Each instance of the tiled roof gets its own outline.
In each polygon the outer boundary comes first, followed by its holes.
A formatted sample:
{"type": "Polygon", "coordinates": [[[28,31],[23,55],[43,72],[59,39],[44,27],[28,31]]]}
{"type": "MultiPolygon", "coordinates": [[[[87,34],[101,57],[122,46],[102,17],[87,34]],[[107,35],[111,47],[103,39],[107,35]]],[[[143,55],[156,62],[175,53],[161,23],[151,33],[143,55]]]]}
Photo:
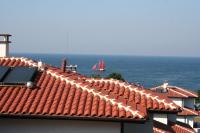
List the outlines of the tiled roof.
{"type": "MultiPolygon", "coordinates": [[[[75,73],[63,73],[60,69],[52,67],[48,67],[48,69],[44,71],[37,75],[36,82],[36,86],[30,89],[23,86],[4,86],[0,87],[0,114],[9,115],[28,115],[59,116],[68,116],[89,118],[116,119],[126,119],[131,120],[144,119],[146,116],[145,112],[139,111],[132,106],[127,106],[116,100],[108,97],[109,96],[94,90],[94,88],[90,87],[90,83],[85,82],[81,80],[81,76],[75,73]]],[[[0,66],[37,66],[37,62],[24,58],[2,58],[0,61],[0,66]]]]}
{"type": "MultiPolygon", "coordinates": [[[[135,87],[130,84],[121,82],[116,80],[109,80],[112,85],[111,81],[115,82],[113,86],[109,86],[110,90],[107,91],[108,88],[103,90],[101,86],[95,85],[97,83],[94,79],[90,79],[83,76],[79,74],[71,72],[62,72],[61,69],[47,65],[45,65],[46,69],[38,73],[34,81],[35,85],[33,88],[28,88],[24,86],[0,86],[0,115],[7,116],[29,116],[45,117],[68,118],[88,119],[117,120],[125,120],[129,121],[134,120],[143,120],[147,117],[146,108],[151,110],[164,111],[178,111],[179,109],[176,105],[172,103],[169,99],[160,95],[144,89],[135,87]]],[[[13,57],[11,58],[0,58],[0,66],[23,66],[36,67],[38,66],[38,62],[25,58],[19,58],[13,57]]],[[[102,83],[104,82],[102,79],[102,83]]],[[[106,88],[105,86],[102,87],[106,88]]]]}
{"type": "Polygon", "coordinates": [[[194,129],[188,125],[184,123],[179,122],[173,123],[175,122],[168,121],[168,125],[166,125],[157,121],[154,120],[153,123],[153,129],[154,133],[195,133],[194,129]]]}
{"type": "MultiPolygon", "coordinates": [[[[189,98],[189,97],[193,98],[197,98],[199,96],[194,92],[192,92],[188,90],[175,86],[167,86],[167,92],[165,93],[168,97],[177,98],[189,98]]],[[[157,86],[159,87],[151,88],[152,91],[156,91],[158,89],[162,89],[162,86],[157,86]]]]}
{"type": "Polygon", "coordinates": [[[182,111],[180,113],[179,111],[177,115],[184,116],[198,116],[198,111],[193,110],[195,109],[191,109],[184,107],[181,108],[182,111]]]}
{"type": "Polygon", "coordinates": [[[129,105],[133,104],[134,102],[136,105],[140,105],[141,108],[143,108],[154,111],[177,111],[178,106],[172,102],[172,100],[161,94],[152,92],[152,91],[128,83],[113,79],[93,79],[95,78],[89,79],[88,77],[87,81],[89,81],[96,90],[106,94],[108,94],[116,99],[122,100],[123,102],[128,104],[129,105]]]}
{"type": "MultiPolygon", "coordinates": [[[[199,96],[195,93],[184,89],[179,87],[173,86],[167,86],[167,92],[164,93],[160,93],[170,98],[195,98],[199,96]]],[[[198,112],[193,109],[192,109],[185,107],[181,107],[181,111],[177,113],[179,114],[176,115],[189,116],[187,115],[193,116],[197,116],[198,114],[198,112]]],[[[157,87],[149,89],[155,92],[158,90],[163,89],[162,85],[157,87]]]]}
{"type": "Polygon", "coordinates": [[[173,133],[174,132],[172,128],[168,125],[166,125],[160,122],[154,120],[153,123],[153,129],[154,133],[173,133]]]}

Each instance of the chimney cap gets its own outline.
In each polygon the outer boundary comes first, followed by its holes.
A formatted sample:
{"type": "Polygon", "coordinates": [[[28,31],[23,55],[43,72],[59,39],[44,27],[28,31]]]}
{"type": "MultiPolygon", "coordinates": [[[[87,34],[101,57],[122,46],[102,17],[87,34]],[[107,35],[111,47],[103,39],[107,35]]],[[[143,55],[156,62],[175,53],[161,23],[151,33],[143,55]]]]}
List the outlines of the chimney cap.
{"type": "Polygon", "coordinates": [[[0,34],[0,36],[13,36],[10,34],[0,34]]]}
{"type": "Polygon", "coordinates": [[[11,41],[0,41],[0,44],[9,43],[11,43],[11,41]]]}
{"type": "Polygon", "coordinates": [[[167,81],[165,81],[162,86],[164,89],[168,89],[167,88],[169,84],[167,81]]]}
{"type": "Polygon", "coordinates": [[[65,72],[66,71],[67,59],[65,58],[62,60],[61,67],[62,72],[65,72]]]}

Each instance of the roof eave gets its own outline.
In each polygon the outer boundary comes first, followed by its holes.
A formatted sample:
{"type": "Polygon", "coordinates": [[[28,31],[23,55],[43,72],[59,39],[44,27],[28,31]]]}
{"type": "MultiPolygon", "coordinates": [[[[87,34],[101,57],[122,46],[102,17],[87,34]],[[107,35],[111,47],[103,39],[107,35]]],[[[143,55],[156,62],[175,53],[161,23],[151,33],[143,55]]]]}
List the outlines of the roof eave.
{"type": "Polygon", "coordinates": [[[169,98],[185,98],[183,99],[192,98],[197,98],[199,97],[194,97],[190,96],[186,97],[180,97],[176,96],[178,97],[174,96],[166,96],[169,98]]]}
{"type": "Polygon", "coordinates": [[[174,111],[170,110],[153,110],[149,109],[148,112],[153,113],[161,113],[172,114],[176,114],[182,110],[172,110],[174,111]]]}
{"type": "Polygon", "coordinates": [[[121,118],[113,118],[109,117],[111,118],[101,117],[89,117],[73,116],[63,116],[59,115],[61,116],[49,115],[38,115],[22,114],[0,114],[0,118],[4,118],[21,119],[41,119],[58,120],[82,120],[86,121],[84,120],[91,121],[98,121],[115,122],[130,122],[143,123],[147,120],[145,119],[137,119],[121,118]]]}
{"type": "Polygon", "coordinates": [[[197,115],[193,115],[195,114],[191,115],[193,114],[189,115],[185,115],[177,114],[177,116],[199,116],[197,115]]]}

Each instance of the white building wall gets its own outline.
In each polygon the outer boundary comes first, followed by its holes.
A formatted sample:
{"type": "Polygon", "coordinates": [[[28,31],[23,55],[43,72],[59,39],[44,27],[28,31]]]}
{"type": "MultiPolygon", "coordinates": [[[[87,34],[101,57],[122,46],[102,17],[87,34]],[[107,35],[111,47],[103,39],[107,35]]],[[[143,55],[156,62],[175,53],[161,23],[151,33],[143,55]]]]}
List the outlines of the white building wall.
{"type": "Polygon", "coordinates": [[[194,109],[195,99],[193,98],[186,98],[188,99],[184,99],[184,103],[185,107],[191,108],[194,109]]]}
{"type": "Polygon", "coordinates": [[[53,120],[25,119],[0,119],[0,132],[3,133],[120,133],[121,131],[121,127],[120,122],[111,122],[91,121],[83,121],[63,120],[53,120]]]}
{"type": "Polygon", "coordinates": [[[10,44],[0,44],[0,57],[4,57],[8,56],[9,51],[9,47],[7,46],[10,44]]]}
{"type": "Polygon", "coordinates": [[[186,118],[183,116],[177,116],[177,121],[181,122],[186,123],[186,118]]]}
{"type": "Polygon", "coordinates": [[[177,116],[177,121],[179,121],[185,123],[189,125],[193,128],[194,123],[194,119],[193,118],[195,117],[191,116],[177,116]]]}
{"type": "Polygon", "coordinates": [[[171,98],[172,101],[176,104],[181,107],[184,107],[184,100],[181,98],[171,98]]]}
{"type": "Polygon", "coordinates": [[[168,119],[167,114],[153,114],[153,120],[155,120],[162,123],[167,125],[168,121],[168,119]]]}
{"type": "Polygon", "coordinates": [[[193,129],[194,123],[193,116],[187,116],[186,119],[187,124],[189,124],[193,129]]]}

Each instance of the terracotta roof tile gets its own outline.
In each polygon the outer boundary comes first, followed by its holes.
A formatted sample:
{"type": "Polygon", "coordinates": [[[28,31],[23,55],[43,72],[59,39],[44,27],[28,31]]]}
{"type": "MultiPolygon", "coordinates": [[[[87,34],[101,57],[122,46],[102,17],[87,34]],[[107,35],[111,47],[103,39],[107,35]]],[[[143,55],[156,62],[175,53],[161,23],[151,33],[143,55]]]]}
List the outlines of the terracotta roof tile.
{"type": "MultiPolygon", "coordinates": [[[[171,101],[156,94],[123,82],[115,80],[101,80],[103,79],[98,80],[90,79],[76,73],[70,72],[63,73],[59,68],[53,67],[49,65],[44,64],[47,69],[42,71],[38,72],[34,82],[35,84],[33,88],[28,88],[24,86],[0,86],[0,115],[11,115],[38,116],[66,117],[77,117],[81,118],[94,119],[96,118],[101,119],[124,120],[144,120],[147,116],[146,109],[152,110],[169,111],[178,111],[178,107],[171,103],[171,101]],[[166,109],[167,105],[169,107],[166,109]]],[[[13,57],[9,58],[0,58],[0,66],[22,66],[37,67],[37,62],[26,58],[16,58],[13,57]]]]}
{"type": "Polygon", "coordinates": [[[173,100],[171,100],[165,96],[161,95],[157,93],[152,92],[152,91],[141,88],[127,83],[112,79],[99,79],[87,78],[86,80],[90,82],[92,87],[96,88],[94,89],[100,92],[103,92],[103,90],[107,90],[110,91],[109,96],[113,98],[122,100],[122,98],[124,99],[128,99],[128,103],[132,102],[143,105],[146,109],[154,111],[178,111],[179,109],[180,108],[171,101],[173,100]],[[104,86],[101,85],[104,84],[104,86]]]}
{"type": "Polygon", "coordinates": [[[61,96],[60,101],[58,101],[58,105],[56,113],[58,115],[62,114],[64,109],[65,103],[67,99],[71,86],[70,84],[66,84],[65,88],[64,86],[62,93],[63,92],[61,96]]]}
{"type": "Polygon", "coordinates": [[[182,116],[180,115],[185,116],[198,116],[198,111],[196,111],[193,109],[188,108],[184,107],[182,107],[181,110],[181,112],[178,112],[178,115],[182,116]]]}
{"type": "MultiPolygon", "coordinates": [[[[196,98],[198,97],[197,93],[189,91],[189,90],[181,88],[182,87],[172,86],[167,86],[167,92],[164,94],[168,96],[168,97],[181,98],[190,98],[188,97],[196,98]]],[[[151,88],[152,91],[157,91],[159,89],[163,89],[162,86],[158,86],[158,87],[151,88]]]]}
{"type": "MultiPolygon", "coordinates": [[[[173,86],[167,86],[167,92],[165,93],[160,93],[160,95],[166,96],[170,98],[191,98],[189,97],[193,98],[198,97],[196,93],[189,91],[179,87],[173,86]]],[[[193,109],[188,108],[184,107],[181,107],[181,111],[177,113],[179,114],[178,115],[186,116],[190,115],[191,116],[197,116],[198,114],[198,112],[193,109]]],[[[151,88],[152,91],[156,91],[164,88],[161,86],[157,86],[159,87],[151,88]]]]}
{"type": "Polygon", "coordinates": [[[166,125],[157,121],[154,120],[153,123],[153,129],[154,133],[196,133],[193,128],[188,125],[184,123],[179,122],[173,123],[175,122],[168,121],[168,125],[166,125]]]}

